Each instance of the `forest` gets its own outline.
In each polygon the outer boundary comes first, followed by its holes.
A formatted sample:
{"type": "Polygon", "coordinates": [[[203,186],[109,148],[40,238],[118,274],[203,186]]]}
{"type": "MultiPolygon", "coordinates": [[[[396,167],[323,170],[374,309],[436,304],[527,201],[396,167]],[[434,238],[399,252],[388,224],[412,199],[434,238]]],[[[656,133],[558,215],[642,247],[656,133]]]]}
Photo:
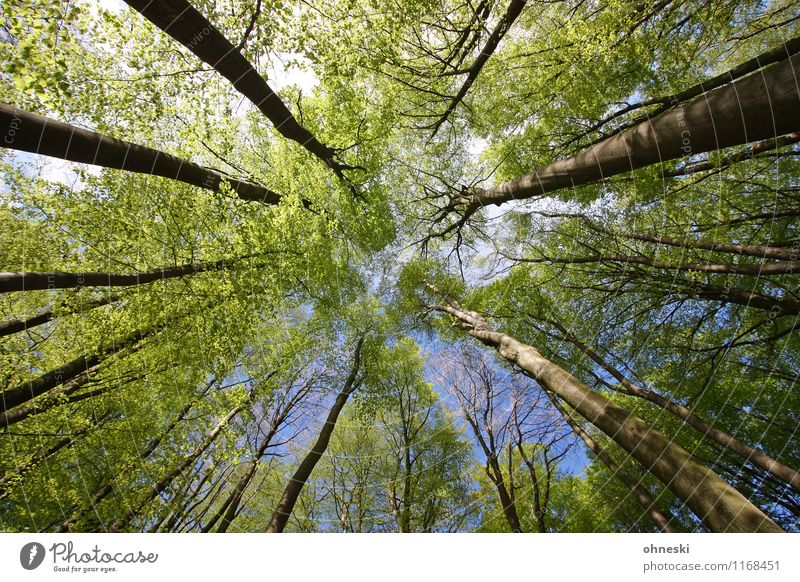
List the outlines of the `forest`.
{"type": "Polygon", "coordinates": [[[800,532],[800,1],[782,0],[3,0],[0,14],[0,532],[800,532]]]}

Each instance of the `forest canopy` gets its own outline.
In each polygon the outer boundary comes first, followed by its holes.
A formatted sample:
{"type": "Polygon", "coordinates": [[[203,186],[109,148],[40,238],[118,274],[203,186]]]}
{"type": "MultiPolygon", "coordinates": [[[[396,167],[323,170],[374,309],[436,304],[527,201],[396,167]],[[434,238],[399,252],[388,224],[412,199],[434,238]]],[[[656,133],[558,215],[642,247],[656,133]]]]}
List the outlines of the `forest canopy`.
{"type": "Polygon", "coordinates": [[[17,0],[0,4],[0,531],[52,532],[800,532],[800,338],[800,5],[794,0],[438,0],[17,0]]]}

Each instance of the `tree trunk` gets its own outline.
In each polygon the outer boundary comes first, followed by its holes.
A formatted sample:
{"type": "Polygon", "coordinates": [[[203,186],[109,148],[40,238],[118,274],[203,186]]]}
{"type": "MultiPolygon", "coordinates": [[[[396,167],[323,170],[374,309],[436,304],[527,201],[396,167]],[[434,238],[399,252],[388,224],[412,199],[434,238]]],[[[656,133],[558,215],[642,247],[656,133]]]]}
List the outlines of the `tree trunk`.
{"type": "Polygon", "coordinates": [[[0,501],[9,496],[14,485],[14,482],[19,480],[41,463],[48,460],[64,448],[71,447],[79,437],[96,428],[106,420],[106,415],[95,420],[93,424],[87,427],[81,429],[72,435],[59,440],[48,448],[33,455],[30,460],[15,472],[4,476],[0,478],[0,501]]]}
{"type": "Polygon", "coordinates": [[[737,304],[750,308],[755,308],[775,313],[774,317],[785,316],[795,316],[800,315],[800,301],[782,297],[773,297],[758,293],[735,288],[722,288],[709,285],[702,285],[695,289],[689,288],[684,291],[691,298],[737,304]]]}
{"type": "Polygon", "coordinates": [[[432,126],[434,136],[464,98],[484,66],[514,22],[519,16],[525,6],[527,0],[511,0],[509,6],[493,31],[478,56],[468,70],[468,75],[456,96],[452,99],[443,115],[432,126]]]}
{"type": "Polygon", "coordinates": [[[570,158],[554,162],[538,170],[510,180],[488,190],[472,189],[460,203],[467,203],[467,213],[471,213],[484,206],[540,196],[558,190],[587,184],[650,165],[688,156],[792,133],[800,129],[800,94],[795,74],[800,67],[800,55],[794,55],[750,75],[708,92],[609,138],[603,140],[570,158]]]}
{"type": "Polygon", "coordinates": [[[215,515],[201,530],[204,533],[210,532],[219,520],[220,524],[215,532],[220,533],[226,532],[237,515],[241,500],[256,473],[260,461],[269,447],[272,440],[281,428],[291,412],[306,395],[310,386],[310,382],[287,400],[286,393],[279,403],[272,420],[270,429],[259,446],[246,472],[237,483],[234,489],[215,515]]]}
{"type": "Polygon", "coordinates": [[[227,39],[197,10],[186,0],[124,0],[127,4],[140,13],[157,27],[177,41],[233,84],[234,88],[247,98],[270,120],[281,135],[296,142],[339,173],[341,166],[334,161],[335,151],[321,143],[311,132],[301,125],[263,78],[232,43],[227,39]]]}
{"type": "Polygon", "coordinates": [[[607,362],[593,350],[556,322],[549,321],[565,334],[565,339],[572,343],[610,374],[623,386],[626,394],[644,399],[669,412],[705,436],[756,466],[771,474],[778,479],[788,484],[800,493],[800,473],[786,466],[775,459],[751,447],[722,430],[713,427],[711,423],[699,417],[689,409],[654,392],[643,388],[634,384],[629,380],[616,368],[607,362]]]}
{"type": "MultiPolygon", "coordinates": [[[[216,381],[216,379],[208,384],[204,390],[195,398],[188,402],[179,413],[160,434],[156,436],[138,456],[141,461],[148,459],[157,449],[163,441],[186,416],[196,403],[206,395],[216,381]]],[[[107,483],[96,492],[89,503],[82,509],[78,508],[74,508],[55,531],[58,532],[68,532],[74,524],[90,511],[94,511],[98,504],[114,491],[114,480],[107,483]]]]}
{"type": "Polygon", "coordinates": [[[583,214],[571,215],[544,214],[545,216],[558,217],[567,216],[581,219],[588,227],[597,232],[616,237],[620,237],[682,248],[691,248],[749,256],[765,259],[774,259],[782,261],[796,262],[800,256],[797,249],[747,244],[738,244],[678,237],[674,237],[632,232],[618,231],[604,227],[583,214]]]}
{"type": "Polygon", "coordinates": [[[655,502],[649,492],[635,478],[630,475],[619,465],[613,459],[580,425],[563,407],[549,391],[545,390],[550,400],[567,423],[586,445],[608,468],[614,476],[630,489],[637,501],[663,533],[676,533],[669,523],[670,519],[655,507],[655,502]]]}
{"type": "Polygon", "coordinates": [[[101,287],[134,286],[146,284],[157,281],[175,278],[222,269],[231,266],[236,260],[222,260],[211,263],[191,264],[157,269],[131,274],[124,274],[105,272],[86,272],[82,273],[54,272],[0,272],[0,293],[52,289],[68,289],[86,287],[101,287]]]}
{"type": "Polygon", "coordinates": [[[270,533],[282,533],[305,483],[309,478],[314,468],[326,450],[340,413],[353,391],[358,387],[356,379],[360,366],[361,349],[364,339],[360,337],[356,344],[352,369],[345,382],[342,391],[337,397],[318,436],[317,440],[289,481],[273,514],[266,531],[270,533]]]}
{"type": "Polygon", "coordinates": [[[544,257],[538,258],[508,257],[509,259],[523,263],[581,264],[600,263],[615,263],[641,265],[661,270],[691,271],[718,274],[729,274],[759,277],[773,275],[800,274],[800,261],[785,261],[771,262],[760,264],[730,263],[693,263],[675,264],[656,261],[649,257],[642,255],[602,255],[598,254],[580,257],[544,257]]]}
{"type": "Polygon", "coordinates": [[[6,136],[0,147],[53,157],[60,159],[167,178],[214,191],[220,191],[223,182],[227,181],[240,198],[272,205],[278,204],[282,196],[262,186],[233,179],[188,161],[154,149],[117,139],[0,103],[0,132],[6,136]]]}
{"type": "MultiPolygon", "coordinates": [[[[0,337],[9,335],[30,329],[48,322],[54,319],[53,308],[47,308],[27,318],[22,318],[0,322],[0,337]]],[[[106,305],[120,300],[120,295],[114,294],[110,294],[98,299],[86,301],[81,301],[72,313],[79,311],[92,309],[106,305]]],[[[0,272],[0,279],[4,275],[0,272]]]]}
{"type": "Polygon", "coordinates": [[[490,465],[495,476],[490,476],[495,485],[502,507],[504,515],[513,533],[522,533],[522,529],[518,515],[516,510],[516,506],[505,483],[499,464],[495,455],[489,458],[490,465]]]}
{"type": "Polygon", "coordinates": [[[115,340],[87,355],[83,355],[34,379],[3,391],[0,395],[0,413],[31,400],[89,371],[100,363],[107,357],[132,347],[138,346],[143,340],[157,331],[161,327],[155,326],[144,330],[137,330],[123,338],[115,340]]]}
{"type": "Polygon", "coordinates": [[[698,516],[713,532],[782,532],[781,528],[737,491],[707,467],[698,462],[685,450],[627,410],[591,390],[576,378],[543,357],[538,351],[506,334],[494,331],[480,314],[466,310],[430,283],[428,288],[446,301],[448,305],[429,305],[428,309],[449,314],[459,320],[470,335],[499,352],[506,360],[518,366],[527,374],[567,403],[588,421],[610,437],[662,482],[698,516]]]}
{"type": "MultiPolygon", "coordinates": [[[[461,401],[461,405],[463,413],[487,459],[486,473],[494,485],[499,497],[504,514],[512,532],[521,534],[522,530],[515,504],[506,485],[504,477],[500,467],[494,438],[493,434],[489,434],[489,443],[486,439],[480,429],[476,417],[467,409],[466,402],[461,401]]],[[[491,400],[487,399],[486,407],[492,406],[491,400]]]]}
{"type": "Polygon", "coordinates": [[[255,391],[251,391],[246,400],[229,411],[227,415],[221,420],[216,425],[208,434],[206,438],[187,456],[183,459],[172,469],[156,481],[142,500],[125,516],[116,520],[109,528],[109,532],[118,532],[129,524],[135,517],[139,515],[146,505],[152,501],[168,488],[170,484],[200,457],[213,443],[230,421],[234,419],[254,398],[255,391]]]}

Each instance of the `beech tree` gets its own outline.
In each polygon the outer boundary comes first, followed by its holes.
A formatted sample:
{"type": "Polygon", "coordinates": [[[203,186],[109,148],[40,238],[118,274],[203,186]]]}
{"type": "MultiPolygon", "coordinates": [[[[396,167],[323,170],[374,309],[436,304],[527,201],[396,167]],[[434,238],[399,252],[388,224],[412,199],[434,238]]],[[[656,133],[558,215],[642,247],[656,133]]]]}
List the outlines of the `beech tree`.
{"type": "Polygon", "coordinates": [[[797,390],[800,247],[800,93],[800,25],[793,0],[607,2],[446,1],[127,0],[122,3],[17,1],[0,6],[0,529],[11,531],[237,532],[674,531],[797,532],[800,513],[800,394],[797,390]]]}

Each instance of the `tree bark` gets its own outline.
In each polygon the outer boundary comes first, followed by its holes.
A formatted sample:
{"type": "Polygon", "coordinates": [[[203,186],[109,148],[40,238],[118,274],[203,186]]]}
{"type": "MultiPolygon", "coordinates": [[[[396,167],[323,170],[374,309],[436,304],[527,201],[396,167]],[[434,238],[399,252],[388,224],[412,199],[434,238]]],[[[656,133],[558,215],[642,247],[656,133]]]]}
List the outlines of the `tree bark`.
{"type": "Polygon", "coordinates": [[[676,533],[670,525],[670,519],[655,507],[655,502],[647,489],[640,484],[637,480],[626,472],[580,425],[563,407],[552,393],[545,391],[550,400],[559,412],[565,421],[587,446],[611,472],[619,480],[630,489],[637,501],[661,531],[665,533],[676,533]]]}
{"type": "Polygon", "coordinates": [[[137,286],[160,280],[166,280],[225,268],[233,264],[234,260],[221,260],[213,263],[190,264],[173,267],[168,267],[130,274],[124,274],[105,272],[90,272],[80,273],[58,272],[0,272],[0,293],[52,289],[67,289],[85,287],[137,286]]]}
{"type": "Polygon", "coordinates": [[[670,270],[702,272],[720,274],[729,274],[761,277],[759,276],[794,274],[800,274],[800,261],[781,261],[772,263],[754,264],[696,263],[674,264],[656,261],[649,257],[642,255],[602,255],[598,254],[581,257],[545,257],[539,258],[507,257],[512,260],[524,263],[582,264],[595,263],[626,263],[642,265],[661,270],[670,270]]]}
{"type": "Polygon", "coordinates": [[[573,344],[615,378],[624,388],[624,393],[644,399],[669,412],[705,436],[756,466],[769,473],[781,481],[788,484],[800,493],[800,472],[790,468],[771,457],[751,447],[722,430],[716,428],[709,422],[701,418],[684,406],[666,398],[652,391],[636,385],[626,378],[618,369],[611,365],[589,347],[558,323],[548,320],[565,334],[565,339],[573,344]]]}
{"type": "Polygon", "coordinates": [[[269,533],[282,533],[291,514],[304,485],[309,478],[314,468],[326,450],[340,413],[352,393],[360,385],[356,381],[360,366],[361,351],[364,339],[360,337],[356,344],[352,368],[344,384],[342,391],[337,397],[328,415],[315,443],[291,478],[282,495],[266,530],[269,533]]]}
{"type": "Polygon", "coordinates": [[[555,162],[486,190],[474,189],[456,203],[467,204],[466,213],[474,213],[478,208],[488,205],[499,205],[512,200],[527,199],[565,188],[577,187],[650,165],[670,160],[788,134],[800,129],[800,93],[795,75],[800,66],[800,55],[793,55],[760,71],[703,94],[686,103],[682,103],[654,118],[642,122],[618,134],[603,140],[572,157],[555,162]]]}
{"type": "Polygon", "coordinates": [[[288,139],[295,141],[339,174],[342,166],[334,161],[335,151],[322,143],[307,129],[301,125],[253,66],[231,42],[227,39],[197,10],[186,0],[124,0],[127,4],[137,11],[157,27],[177,41],[233,84],[234,88],[253,103],[273,124],[279,133],[288,139]]]}
{"type": "Polygon", "coordinates": [[[0,392],[0,413],[31,400],[89,371],[100,363],[107,357],[139,344],[143,340],[157,331],[161,327],[156,326],[144,330],[140,329],[133,332],[127,336],[110,343],[89,354],[83,355],[32,380],[0,392]]]}
{"type": "Polygon", "coordinates": [[[588,421],[610,437],[650,472],[660,480],[680,499],[714,532],[782,532],[781,528],[737,491],[707,467],[701,464],[685,450],[629,411],[591,390],[576,378],[545,358],[535,349],[506,334],[494,331],[480,314],[466,310],[450,297],[431,284],[427,284],[428,288],[446,301],[447,305],[429,305],[428,309],[449,314],[459,320],[468,334],[494,349],[509,362],[520,367],[524,372],[567,403],[588,421]]]}
{"type": "MultiPolygon", "coordinates": [[[[0,322],[0,337],[1,337],[28,330],[53,320],[55,316],[52,308],[46,308],[35,314],[26,318],[21,318],[0,322]]],[[[92,309],[106,305],[120,300],[120,295],[116,294],[109,294],[96,300],[82,301],[75,307],[74,311],[70,308],[70,313],[87,309],[92,309]]],[[[0,280],[4,274],[0,272],[0,280]]]]}
{"type": "MultiPolygon", "coordinates": [[[[468,399],[459,392],[457,396],[466,420],[485,455],[487,460],[485,472],[494,485],[501,503],[502,510],[510,528],[513,533],[522,533],[522,529],[514,501],[506,484],[498,459],[497,445],[493,434],[487,423],[485,423],[488,439],[484,435],[479,426],[476,414],[468,410],[468,399]]],[[[489,412],[488,408],[492,406],[491,386],[487,385],[483,388],[487,391],[486,407],[483,411],[484,416],[488,418],[489,412]]],[[[469,401],[470,405],[475,404],[469,401]]]]}
{"type": "Polygon", "coordinates": [[[227,181],[239,198],[276,206],[281,199],[280,195],[262,186],[234,179],[175,156],[153,149],[84,129],[8,105],[0,103],[0,133],[6,136],[0,147],[42,155],[79,163],[83,163],[167,178],[214,191],[220,191],[223,182],[227,181]]]}
{"type": "Polygon", "coordinates": [[[588,227],[597,232],[612,236],[682,248],[692,248],[717,252],[731,253],[737,255],[751,256],[763,259],[775,259],[780,261],[795,262],[800,258],[800,252],[796,249],[758,245],[729,243],[690,238],[655,235],[633,232],[619,231],[602,226],[585,215],[581,214],[566,215],[550,214],[542,214],[551,217],[572,217],[581,219],[588,227]]]}

